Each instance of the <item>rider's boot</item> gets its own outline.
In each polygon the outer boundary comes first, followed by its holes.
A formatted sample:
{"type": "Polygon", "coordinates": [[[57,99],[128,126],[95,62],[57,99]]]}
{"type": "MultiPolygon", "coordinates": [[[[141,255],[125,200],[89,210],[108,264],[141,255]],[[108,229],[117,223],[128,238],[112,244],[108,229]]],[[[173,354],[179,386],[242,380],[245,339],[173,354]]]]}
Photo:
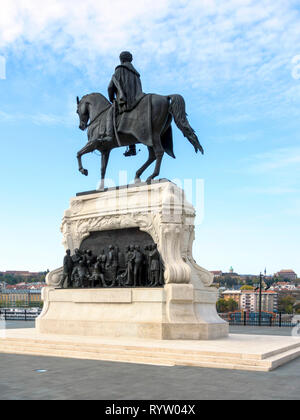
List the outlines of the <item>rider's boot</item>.
{"type": "Polygon", "coordinates": [[[136,154],[136,145],[134,144],[135,145],[131,145],[129,146],[129,150],[127,150],[124,154],[124,156],[128,157],[129,156],[135,156],[136,154]]]}

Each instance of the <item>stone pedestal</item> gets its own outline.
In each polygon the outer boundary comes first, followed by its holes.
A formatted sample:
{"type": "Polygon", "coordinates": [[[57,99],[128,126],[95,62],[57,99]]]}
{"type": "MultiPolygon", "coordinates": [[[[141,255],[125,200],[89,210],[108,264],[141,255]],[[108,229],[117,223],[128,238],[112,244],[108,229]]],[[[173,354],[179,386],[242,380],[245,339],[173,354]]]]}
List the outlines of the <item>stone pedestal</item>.
{"type": "Polygon", "coordinates": [[[164,263],[164,288],[154,288],[69,289],[65,290],[57,289],[62,275],[62,268],[50,272],[46,279],[48,287],[43,290],[44,309],[35,324],[40,333],[97,336],[131,337],[144,338],[185,340],[212,339],[223,337],[228,334],[228,324],[219,317],[216,311],[217,290],[210,287],[213,279],[211,273],[197,265],[192,256],[192,246],[194,239],[194,224],[195,212],[193,206],[186,201],[183,190],[167,180],[149,185],[142,185],[80,195],[71,199],[70,208],[65,212],[62,223],[63,245],[73,253],[92,232],[107,231],[118,229],[138,228],[142,231],[148,233],[157,245],[164,263]]]}

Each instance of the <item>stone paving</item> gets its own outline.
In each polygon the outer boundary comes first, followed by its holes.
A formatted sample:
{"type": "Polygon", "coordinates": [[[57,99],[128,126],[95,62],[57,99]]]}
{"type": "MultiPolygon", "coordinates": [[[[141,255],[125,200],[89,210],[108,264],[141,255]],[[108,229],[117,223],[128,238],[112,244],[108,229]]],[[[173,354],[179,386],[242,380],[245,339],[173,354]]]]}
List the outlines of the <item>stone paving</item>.
{"type": "MultiPolygon", "coordinates": [[[[242,399],[291,399],[296,400],[300,399],[300,358],[293,361],[271,372],[253,372],[176,366],[168,367],[122,363],[47,357],[42,357],[6,354],[0,354],[0,400],[12,400],[23,399],[28,400],[57,399],[68,400],[87,399],[110,400],[188,400],[229,399],[233,400],[242,399]],[[44,369],[46,372],[37,372],[44,369]]],[[[231,332],[243,333],[268,334],[272,331],[274,335],[290,335],[290,328],[280,328],[231,327],[231,332]]],[[[7,328],[26,327],[33,327],[31,322],[9,322],[7,328]]]]}

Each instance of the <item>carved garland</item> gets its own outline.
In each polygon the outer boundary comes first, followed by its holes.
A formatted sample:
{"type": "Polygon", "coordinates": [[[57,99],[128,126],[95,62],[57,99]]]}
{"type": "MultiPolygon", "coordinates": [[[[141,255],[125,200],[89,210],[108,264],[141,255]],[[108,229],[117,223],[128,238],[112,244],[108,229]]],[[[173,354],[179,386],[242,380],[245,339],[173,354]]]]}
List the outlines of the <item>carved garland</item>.
{"type": "Polygon", "coordinates": [[[62,222],[61,231],[64,237],[63,242],[65,248],[69,247],[73,252],[75,247],[79,247],[82,241],[94,231],[99,231],[134,227],[138,227],[143,231],[148,232],[155,242],[160,246],[160,241],[158,229],[160,214],[152,214],[132,213],[134,214],[120,215],[115,215],[95,217],[76,219],[71,220],[65,217],[62,222]]]}

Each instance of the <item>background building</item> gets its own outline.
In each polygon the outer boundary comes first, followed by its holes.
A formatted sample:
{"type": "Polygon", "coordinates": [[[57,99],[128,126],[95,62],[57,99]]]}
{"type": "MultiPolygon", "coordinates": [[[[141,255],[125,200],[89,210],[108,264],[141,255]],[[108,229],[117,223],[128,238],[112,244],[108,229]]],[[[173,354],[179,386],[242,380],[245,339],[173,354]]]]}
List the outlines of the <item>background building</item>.
{"type": "Polygon", "coordinates": [[[218,270],[214,270],[216,271],[210,271],[211,275],[212,273],[215,279],[216,278],[222,276],[222,271],[218,270]]]}
{"type": "Polygon", "coordinates": [[[238,305],[239,310],[241,306],[241,291],[239,290],[226,290],[222,292],[222,298],[226,300],[232,299],[236,301],[238,305]]]}
{"type": "Polygon", "coordinates": [[[284,280],[286,279],[292,281],[297,279],[297,275],[293,270],[289,269],[285,270],[282,270],[278,272],[273,276],[276,277],[280,278],[284,280]]]}
{"type": "MultiPolygon", "coordinates": [[[[226,300],[233,299],[238,303],[238,309],[248,312],[258,312],[259,308],[259,292],[254,290],[226,290],[222,292],[221,297],[226,300]]],[[[268,291],[262,291],[261,310],[269,312],[276,312],[278,309],[278,293],[274,291],[268,291]]]]}
{"type": "Polygon", "coordinates": [[[5,307],[11,307],[22,306],[26,307],[31,306],[40,306],[41,302],[41,289],[46,286],[44,282],[27,283],[23,282],[15,285],[10,285],[4,284],[0,290],[0,306],[5,307]]]}
{"type": "MultiPolygon", "coordinates": [[[[249,290],[241,290],[241,304],[240,308],[245,311],[252,312],[259,312],[259,291],[249,290]]],[[[274,291],[271,291],[262,291],[261,302],[261,310],[269,312],[278,312],[278,293],[274,291]]]]}
{"type": "Polygon", "coordinates": [[[28,289],[6,289],[1,291],[0,296],[0,305],[3,307],[16,307],[20,306],[21,307],[40,306],[41,301],[41,289],[36,289],[32,290],[28,289]]]}

